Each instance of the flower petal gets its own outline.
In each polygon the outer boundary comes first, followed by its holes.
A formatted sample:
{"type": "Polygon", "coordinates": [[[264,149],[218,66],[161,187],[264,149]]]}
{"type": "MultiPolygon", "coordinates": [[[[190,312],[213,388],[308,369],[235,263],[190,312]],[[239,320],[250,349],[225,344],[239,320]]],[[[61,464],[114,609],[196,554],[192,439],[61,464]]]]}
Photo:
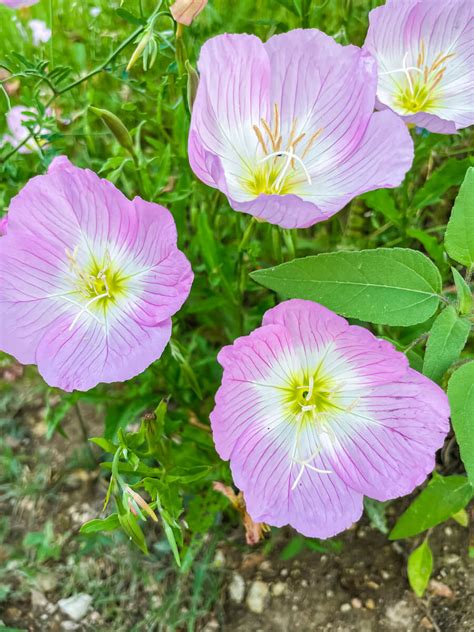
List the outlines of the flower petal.
{"type": "Polygon", "coordinates": [[[5,352],[15,356],[21,362],[25,364],[35,363],[36,347],[48,326],[62,313],[72,311],[75,295],[67,283],[67,270],[62,251],[53,244],[38,237],[17,237],[14,231],[9,228],[9,232],[0,239],[0,310],[1,316],[0,339],[0,348],[5,352]]]}
{"type": "Polygon", "coordinates": [[[400,118],[388,110],[373,114],[359,147],[344,162],[336,166],[330,171],[320,174],[311,187],[307,186],[302,194],[304,198],[311,201],[327,213],[327,217],[337,212],[356,196],[368,191],[380,188],[392,188],[400,185],[412,163],[414,154],[413,143],[406,126],[400,118]]]}
{"type": "MultiPolygon", "coordinates": [[[[362,494],[351,491],[335,474],[323,474],[308,468],[301,469],[298,459],[307,458],[316,448],[317,435],[311,434],[302,438],[298,436],[298,426],[281,405],[280,390],[272,386],[271,381],[281,379],[293,359],[284,355],[288,350],[288,341],[282,326],[269,324],[257,330],[247,338],[238,339],[233,346],[225,348],[218,357],[225,368],[223,383],[216,396],[216,407],[211,415],[213,434],[217,449],[222,458],[231,460],[231,467],[235,483],[243,491],[249,513],[255,521],[265,521],[277,526],[290,524],[306,535],[314,537],[329,537],[349,526],[360,517],[362,509],[362,494]],[[296,445],[303,453],[295,455],[296,445]]],[[[314,468],[327,469],[324,456],[317,456],[310,462],[314,468]]]]}
{"type": "Polygon", "coordinates": [[[373,386],[369,392],[361,396],[351,412],[338,415],[329,423],[333,432],[326,442],[326,449],[331,465],[341,478],[353,489],[378,500],[385,500],[407,494],[424,481],[435,465],[435,453],[442,445],[449,428],[449,407],[445,393],[435,384],[417,372],[409,369],[404,377],[373,386]]]}
{"type": "Polygon", "coordinates": [[[160,357],[171,335],[171,319],[152,327],[141,327],[124,311],[115,314],[107,319],[107,327],[91,318],[83,317],[71,328],[71,319],[69,314],[56,319],[54,326],[49,327],[38,346],[36,356],[39,372],[48,384],[69,391],[76,390],[87,391],[102,382],[107,383],[127,380],[142,372],[154,361],[160,357]]]}
{"type": "Polygon", "coordinates": [[[296,124],[295,138],[304,133],[304,137],[298,147],[305,148],[314,134],[321,131],[304,160],[309,174],[318,173],[322,167],[326,170],[343,161],[358,145],[365,131],[374,108],[377,79],[375,61],[369,54],[354,46],[343,46],[327,35],[315,29],[297,30],[274,36],[264,46],[270,58],[271,68],[271,104],[275,103],[279,106],[283,138],[288,138],[292,124],[296,124]]]}
{"type": "Polygon", "coordinates": [[[262,43],[257,37],[250,35],[233,35],[225,34],[208,40],[202,48],[199,60],[200,81],[193,109],[190,133],[189,156],[191,166],[198,177],[210,186],[217,186],[205,152],[219,157],[222,163],[229,191],[237,197],[242,196],[242,188],[240,182],[246,164],[256,153],[258,141],[252,126],[259,124],[261,117],[268,118],[269,102],[270,64],[262,43]]]}

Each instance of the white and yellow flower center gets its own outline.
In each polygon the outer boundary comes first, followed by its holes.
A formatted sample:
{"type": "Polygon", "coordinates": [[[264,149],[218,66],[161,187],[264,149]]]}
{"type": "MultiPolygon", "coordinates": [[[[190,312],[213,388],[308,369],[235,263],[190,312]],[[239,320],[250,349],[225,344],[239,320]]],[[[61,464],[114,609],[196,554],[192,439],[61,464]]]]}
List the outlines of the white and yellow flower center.
{"type": "Polygon", "coordinates": [[[402,68],[386,72],[382,72],[381,75],[396,75],[395,81],[394,106],[405,114],[415,114],[419,112],[429,112],[435,110],[442,96],[442,81],[447,68],[447,62],[454,57],[455,53],[440,52],[431,63],[427,63],[424,42],[421,41],[415,65],[407,66],[408,51],[404,56],[402,68]]]}
{"type": "Polygon", "coordinates": [[[80,309],[71,324],[70,329],[74,327],[82,315],[86,314],[103,324],[101,317],[118,299],[126,294],[127,284],[127,278],[113,263],[107,248],[103,257],[97,258],[91,255],[86,265],[78,264],[77,248],[71,253],[68,249],[66,253],[70,265],[69,269],[74,287],[74,293],[80,297],[80,309]]]}
{"type": "Polygon", "coordinates": [[[262,117],[259,126],[254,124],[253,129],[258,142],[258,153],[255,165],[247,170],[242,182],[243,188],[249,193],[256,196],[263,194],[285,195],[291,193],[297,193],[299,186],[303,183],[311,184],[311,177],[305,163],[311,149],[323,130],[318,128],[309,138],[305,132],[298,133],[298,121],[294,119],[285,141],[281,126],[281,120],[278,105],[274,104],[273,119],[269,122],[262,117]]]}

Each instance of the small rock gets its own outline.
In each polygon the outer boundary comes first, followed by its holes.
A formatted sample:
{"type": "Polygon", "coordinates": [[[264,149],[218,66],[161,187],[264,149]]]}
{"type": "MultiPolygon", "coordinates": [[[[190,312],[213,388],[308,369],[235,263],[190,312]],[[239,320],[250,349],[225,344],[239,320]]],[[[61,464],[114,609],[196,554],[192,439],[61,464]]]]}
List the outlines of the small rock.
{"type": "Polygon", "coordinates": [[[42,592],[35,590],[31,590],[31,603],[33,609],[43,610],[48,603],[48,601],[45,596],[42,592]]]}
{"type": "Polygon", "coordinates": [[[39,590],[43,592],[49,592],[54,590],[57,586],[58,581],[56,576],[52,573],[44,573],[37,576],[36,580],[36,584],[39,590]]]}
{"type": "Polygon", "coordinates": [[[362,604],[361,600],[357,598],[353,598],[351,601],[351,604],[354,609],[360,609],[362,608],[362,604]]]}
{"type": "Polygon", "coordinates": [[[390,573],[385,570],[382,570],[381,573],[381,575],[384,580],[388,580],[390,577],[390,573]]]}
{"type": "Polygon", "coordinates": [[[301,582],[301,587],[305,588],[309,585],[307,580],[305,579],[304,578],[301,582]]]}
{"type": "Polygon", "coordinates": [[[431,580],[429,583],[429,591],[437,596],[446,598],[451,599],[454,597],[454,592],[450,587],[443,583],[436,580],[431,580]]]}
{"type": "Polygon", "coordinates": [[[58,601],[58,607],[62,612],[75,621],[79,621],[84,618],[92,602],[92,598],[90,595],[83,593],[79,593],[66,599],[62,599],[58,601]]]}
{"type": "Polygon", "coordinates": [[[205,626],[203,629],[203,632],[215,632],[219,630],[220,626],[217,620],[213,619],[211,619],[205,626]]]}
{"type": "Polygon", "coordinates": [[[230,599],[234,602],[238,604],[242,603],[244,598],[245,592],[245,582],[242,576],[238,573],[234,573],[228,589],[230,599]]]}
{"type": "Polygon", "coordinates": [[[451,537],[453,534],[453,530],[450,526],[446,526],[448,527],[445,527],[444,532],[446,536],[451,537]]]}
{"type": "Polygon", "coordinates": [[[372,589],[374,590],[378,590],[380,587],[380,585],[379,584],[371,580],[367,582],[367,586],[372,589]]]}
{"type": "Polygon", "coordinates": [[[271,592],[274,597],[278,597],[282,595],[286,590],[286,584],[282,582],[277,582],[271,587],[271,592]]]}
{"type": "Polygon", "coordinates": [[[351,606],[349,603],[345,603],[340,606],[340,610],[342,613],[346,613],[350,611],[351,610],[351,606]]]}
{"type": "Polygon", "coordinates": [[[402,630],[408,630],[412,629],[412,625],[415,615],[412,607],[405,600],[401,600],[386,608],[385,614],[390,626],[389,629],[402,630]]]}
{"type": "Polygon", "coordinates": [[[61,624],[61,630],[65,631],[66,632],[70,632],[81,629],[81,624],[77,622],[71,621],[62,621],[61,624]]]}
{"type": "Polygon", "coordinates": [[[272,569],[271,562],[268,560],[264,560],[260,565],[260,570],[264,572],[270,572],[272,569]]]}
{"type": "Polygon", "coordinates": [[[330,589],[329,588],[326,592],[326,596],[327,598],[331,598],[334,597],[334,591],[330,589]]]}
{"type": "Polygon", "coordinates": [[[428,617],[426,616],[425,616],[421,619],[420,624],[420,626],[427,630],[432,630],[434,627],[432,623],[428,617]]]}
{"type": "Polygon", "coordinates": [[[370,610],[374,610],[375,608],[375,603],[373,599],[369,598],[370,599],[367,599],[365,603],[365,607],[370,610]]]}
{"type": "Polygon", "coordinates": [[[250,611],[256,614],[262,614],[269,600],[269,588],[267,584],[262,581],[258,580],[252,583],[247,596],[246,603],[250,611]]]}
{"type": "Polygon", "coordinates": [[[288,575],[288,569],[284,568],[280,571],[280,575],[283,577],[289,576],[288,575]]]}

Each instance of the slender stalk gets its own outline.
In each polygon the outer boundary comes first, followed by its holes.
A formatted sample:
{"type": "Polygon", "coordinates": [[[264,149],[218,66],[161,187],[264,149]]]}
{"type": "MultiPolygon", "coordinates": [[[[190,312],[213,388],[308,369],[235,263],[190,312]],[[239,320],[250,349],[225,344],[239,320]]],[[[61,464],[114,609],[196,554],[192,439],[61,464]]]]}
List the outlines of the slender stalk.
{"type": "MultiPolygon", "coordinates": [[[[55,90],[53,95],[50,98],[45,105],[46,110],[51,106],[58,96],[62,95],[78,86],[104,70],[118,55],[144,31],[146,24],[139,27],[128,37],[108,56],[106,60],[94,69],[82,77],[70,83],[60,90],[55,90]]],[[[31,140],[34,134],[30,132],[27,136],[2,159],[2,163],[6,162],[31,140]]]]}

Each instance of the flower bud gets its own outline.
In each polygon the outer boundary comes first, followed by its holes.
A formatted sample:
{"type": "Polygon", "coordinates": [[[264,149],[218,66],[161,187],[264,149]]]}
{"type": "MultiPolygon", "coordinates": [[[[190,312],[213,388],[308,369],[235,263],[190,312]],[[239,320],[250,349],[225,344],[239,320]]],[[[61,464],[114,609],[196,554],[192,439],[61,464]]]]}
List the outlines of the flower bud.
{"type": "Polygon", "coordinates": [[[203,10],[207,4],[207,0],[176,0],[170,8],[171,15],[177,23],[187,26],[189,26],[192,22],[203,10]]]}
{"type": "Polygon", "coordinates": [[[114,135],[119,143],[123,147],[133,156],[135,156],[135,152],[132,138],[128,130],[120,119],[114,114],[107,110],[89,106],[90,110],[99,117],[100,117],[114,135]]]}
{"type": "Polygon", "coordinates": [[[140,57],[148,45],[149,42],[153,33],[153,29],[146,29],[145,33],[138,43],[138,44],[133,53],[126,68],[127,73],[131,69],[140,57]]]}
{"type": "Polygon", "coordinates": [[[187,82],[187,96],[189,111],[192,112],[193,105],[195,100],[199,83],[199,76],[197,72],[187,59],[185,62],[185,67],[188,75],[187,82]]]}

